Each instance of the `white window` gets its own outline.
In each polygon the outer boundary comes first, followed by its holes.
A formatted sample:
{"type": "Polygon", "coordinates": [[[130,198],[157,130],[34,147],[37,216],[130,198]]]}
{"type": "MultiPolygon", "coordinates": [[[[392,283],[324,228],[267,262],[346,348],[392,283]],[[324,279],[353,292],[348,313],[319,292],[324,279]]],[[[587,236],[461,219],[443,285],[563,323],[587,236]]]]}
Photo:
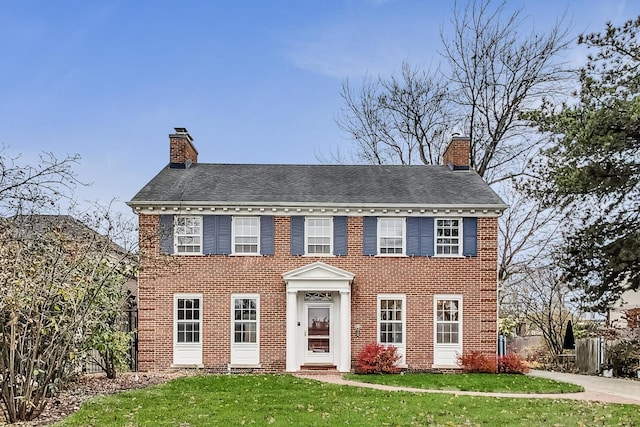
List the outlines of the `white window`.
{"type": "Polygon", "coordinates": [[[405,253],[405,218],[378,218],[378,253],[382,255],[401,255],[405,253]]]}
{"type": "Polygon", "coordinates": [[[237,366],[258,366],[260,361],[260,313],[260,299],[258,294],[233,294],[231,298],[231,364],[237,366]]]}
{"type": "Polygon", "coordinates": [[[462,295],[456,294],[446,294],[444,295],[434,295],[434,338],[433,367],[438,368],[460,368],[457,364],[457,356],[463,353],[463,329],[463,302],[462,295]]]}
{"type": "Polygon", "coordinates": [[[202,332],[202,294],[174,294],[174,330],[173,363],[176,366],[202,366],[202,343],[203,339],[202,332]]]}
{"type": "Polygon", "coordinates": [[[461,255],[462,249],[461,239],[462,233],[461,227],[462,221],[459,219],[436,219],[436,235],[435,244],[436,246],[435,251],[436,255],[461,255]]]}
{"type": "Polygon", "coordinates": [[[386,345],[392,345],[396,347],[401,357],[400,364],[404,364],[406,327],[406,298],[404,294],[383,294],[378,296],[378,302],[377,306],[378,316],[378,343],[386,345]]]}
{"type": "Polygon", "coordinates": [[[332,241],[333,229],[332,218],[306,218],[305,223],[306,230],[305,234],[306,244],[306,253],[310,255],[330,255],[332,252],[332,241]]]}
{"type": "Polygon", "coordinates": [[[461,326],[461,301],[457,298],[443,298],[439,299],[436,299],[436,344],[458,344],[462,341],[460,340],[461,326]]]}
{"type": "Polygon", "coordinates": [[[177,336],[176,343],[200,343],[201,309],[200,298],[177,298],[177,313],[176,324],[177,336]]]}
{"type": "Polygon", "coordinates": [[[258,307],[257,298],[235,298],[233,312],[234,334],[233,343],[256,343],[257,341],[258,307]]]}
{"type": "Polygon", "coordinates": [[[179,254],[197,254],[201,253],[202,247],[202,216],[175,216],[174,235],[175,252],[179,254]]]}
{"type": "Polygon", "coordinates": [[[259,217],[233,217],[233,254],[259,254],[259,242],[260,238],[259,233],[259,217]]]}

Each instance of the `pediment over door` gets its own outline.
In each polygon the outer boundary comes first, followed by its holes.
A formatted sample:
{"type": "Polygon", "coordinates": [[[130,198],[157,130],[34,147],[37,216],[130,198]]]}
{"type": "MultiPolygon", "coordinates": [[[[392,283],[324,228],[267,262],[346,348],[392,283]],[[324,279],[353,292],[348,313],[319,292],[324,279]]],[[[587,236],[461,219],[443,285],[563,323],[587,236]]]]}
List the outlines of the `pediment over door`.
{"type": "Polygon", "coordinates": [[[350,286],[355,276],[353,273],[347,271],[322,262],[315,262],[282,274],[283,280],[284,278],[287,287],[287,291],[315,291],[313,290],[328,291],[333,290],[350,292],[350,286]]]}

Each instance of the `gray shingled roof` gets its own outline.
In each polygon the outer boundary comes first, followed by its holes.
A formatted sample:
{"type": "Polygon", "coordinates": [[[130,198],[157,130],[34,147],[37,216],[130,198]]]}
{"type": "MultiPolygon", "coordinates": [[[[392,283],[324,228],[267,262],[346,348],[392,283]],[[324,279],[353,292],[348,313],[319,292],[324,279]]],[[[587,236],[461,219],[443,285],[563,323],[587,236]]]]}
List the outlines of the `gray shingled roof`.
{"type": "Polygon", "coordinates": [[[490,187],[473,171],[458,170],[454,172],[445,166],[311,165],[235,164],[217,164],[197,163],[186,169],[164,168],[134,196],[129,204],[133,206],[147,203],[196,202],[232,204],[237,203],[267,204],[271,203],[370,204],[452,205],[491,205],[495,207],[504,207],[504,203],[490,187]]]}

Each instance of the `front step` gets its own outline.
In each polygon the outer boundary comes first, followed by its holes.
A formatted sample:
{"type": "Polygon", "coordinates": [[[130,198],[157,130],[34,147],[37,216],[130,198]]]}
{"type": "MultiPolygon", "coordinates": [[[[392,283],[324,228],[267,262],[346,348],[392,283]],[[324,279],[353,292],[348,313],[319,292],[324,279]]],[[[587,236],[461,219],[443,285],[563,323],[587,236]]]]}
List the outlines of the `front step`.
{"type": "Polygon", "coordinates": [[[301,365],[299,373],[310,374],[321,374],[338,373],[336,365],[330,364],[304,364],[306,365],[301,365]]]}

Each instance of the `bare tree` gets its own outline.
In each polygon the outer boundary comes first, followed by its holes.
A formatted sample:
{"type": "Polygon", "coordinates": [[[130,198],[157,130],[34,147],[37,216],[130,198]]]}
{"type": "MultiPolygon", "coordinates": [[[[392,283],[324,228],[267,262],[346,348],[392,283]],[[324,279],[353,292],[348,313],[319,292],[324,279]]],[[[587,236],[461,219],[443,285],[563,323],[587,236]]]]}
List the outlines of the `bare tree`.
{"type": "Polygon", "coordinates": [[[575,320],[581,313],[581,307],[576,301],[576,294],[562,278],[558,270],[548,266],[523,268],[518,274],[510,277],[511,284],[502,296],[503,302],[503,314],[518,323],[525,321],[541,333],[545,343],[552,354],[562,354],[565,328],[569,320],[575,320]]]}
{"type": "Polygon", "coordinates": [[[79,155],[72,155],[59,159],[53,153],[47,152],[40,154],[38,163],[34,165],[19,165],[20,156],[7,156],[5,147],[0,147],[0,215],[8,216],[26,214],[33,212],[40,212],[44,209],[50,209],[60,198],[68,198],[74,187],[80,183],[72,168],[80,159],[79,155]]]}
{"type": "Polygon", "coordinates": [[[338,125],[355,144],[354,156],[358,160],[373,164],[390,163],[409,164],[417,162],[428,164],[438,164],[451,131],[458,130],[470,136],[472,144],[471,161],[476,170],[487,182],[492,183],[511,178],[520,174],[540,141],[520,117],[520,113],[537,105],[542,99],[562,90],[570,74],[559,56],[568,47],[569,41],[561,19],[548,33],[534,32],[522,35],[523,20],[519,10],[505,17],[505,3],[493,8],[490,0],[471,3],[461,11],[455,4],[450,34],[447,27],[442,28],[443,56],[449,69],[421,71],[404,62],[399,76],[380,77],[376,80],[366,77],[357,91],[346,80],[340,93],[346,104],[337,120],[338,125]]]}
{"type": "Polygon", "coordinates": [[[365,78],[360,89],[356,91],[347,81],[343,84],[341,95],[346,104],[337,120],[339,128],[345,132],[356,145],[354,153],[357,160],[368,164],[439,164],[450,132],[452,120],[447,87],[435,72],[421,71],[404,62],[399,77],[391,76],[388,80],[381,77],[376,80],[365,78]]]}
{"type": "Polygon", "coordinates": [[[461,8],[455,3],[450,24],[441,29],[442,53],[445,63],[438,71],[420,71],[404,62],[400,76],[380,77],[374,81],[366,77],[358,91],[345,81],[341,94],[346,104],[337,120],[338,125],[355,145],[354,157],[357,161],[375,164],[388,163],[409,164],[414,163],[439,164],[450,134],[456,130],[471,137],[471,163],[480,176],[513,206],[500,220],[500,280],[504,282],[521,267],[541,256],[545,245],[555,238],[555,211],[546,209],[526,197],[514,183],[517,179],[524,186],[530,166],[545,142],[521,117],[521,113],[535,108],[543,99],[562,94],[571,74],[560,57],[570,43],[561,18],[548,32],[533,31],[523,35],[524,21],[521,10],[508,14],[503,3],[481,0],[472,2],[461,8]]]}

